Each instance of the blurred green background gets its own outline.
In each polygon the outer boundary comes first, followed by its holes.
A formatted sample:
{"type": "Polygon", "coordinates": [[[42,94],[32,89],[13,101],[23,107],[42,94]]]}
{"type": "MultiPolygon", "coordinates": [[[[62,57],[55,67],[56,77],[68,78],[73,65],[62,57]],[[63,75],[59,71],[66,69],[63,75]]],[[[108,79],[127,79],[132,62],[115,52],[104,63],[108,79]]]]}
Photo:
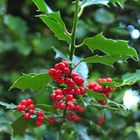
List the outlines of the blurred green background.
{"type": "MultiPolygon", "coordinates": [[[[69,50],[65,43],[58,41],[48,28],[43,23],[39,18],[35,17],[37,14],[35,5],[33,4],[31,0],[0,0],[0,101],[18,104],[22,99],[30,97],[32,94],[28,91],[22,93],[18,90],[8,91],[9,88],[14,81],[24,73],[31,73],[35,72],[37,73],[46,71],[56,63],[55,57],[55,53],[52,47],[59,49],[64,53],[69,50]]],[[[68,139],[77,140],[140,140],[140,100],[139,96],[140,90],[140,83],[135,84],[135,85],[116,90],[111,97],[114,100],[120,103],[124,103],[130,110],[126,113],[122,115],[116,114],[106,110],[106,120],[102,127],[96,127],[96,118],[97,110],[89,108],[84,115],[94,121],[91,126],[86,126],[86,124],[78,125],[76,126],[76,130],[70,131],[71,128],[64,127],[64,132],[62,140],[68,139]]],[[[140,0],[127,0],[123,10],[119,6],[115,7],[111,5],[107,7],[99,5],[97,6],[92,6],[86,9],[78,22],[77,37],[77,43],[81,42],[86,37],[95,35],[98,33],[103,32],[105,36],[111,38],[128,40],[130,46],[135,48],[140,56],[140,0]]],[[[10,124],[14,119],[14,113],[0,106],[0,140],[39,140],[43,139],[46,140],[55,140],[55,136],[50,136],[56,133],[51,134],[46,127],[36,128],[31,132],[27,132],[23,137],[18,136],[14,138],[10,138],[11,130],[10,124]]],[[[140,63],[138,63],[133,60],[130,60],[126,63],[118,62],[112,67],[99,64],[89,65],[90,74],[89,78],[94,80],[100,77],[117,77],[129,72],[134,72],[138,69],[140,69],[140,63]]],[[[71,30],[74,7],[71,0],[68,1],[64,0],[46,0],[47,3],[52,9],[56,11],[60,10],[62,17],[66,24],[69,31],[71,30]]],[[[91,53],[83,47],[82,49],[77,49],[76,55],[80,57],[87,56],[91,53]]]]}

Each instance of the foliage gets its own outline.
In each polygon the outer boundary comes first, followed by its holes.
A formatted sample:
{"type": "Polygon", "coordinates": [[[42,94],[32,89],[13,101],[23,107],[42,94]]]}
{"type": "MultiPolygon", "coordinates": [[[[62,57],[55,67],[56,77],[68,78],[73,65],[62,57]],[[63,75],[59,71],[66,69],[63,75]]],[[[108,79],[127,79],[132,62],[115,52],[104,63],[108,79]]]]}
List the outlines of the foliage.
{"type": "MultiPolygon", "coordinates": [[[[44,29],[43,24],[38,21],[41,25],[40,28],[38,23],[33,26],[30,26],[30,30],[36,30],[45,34],[35,33],[35,31],[32,35],[31,31],[27,36],[27,32],[29,32],[28,24],[22,19],[11,14],[6,14],[6,7],[5,10],[1,10],[0,13],[3,17],[3,19],[0,24],[2,29],[0,33],[2,36],[0,43],[0,48],[1,55],[0,59],[3,65],[2,67],[2,72],[0,76],[2,83],[0,87],[1,92],[2,100],[6,100],[11,103],[11,101],[17,104],[21,98],[26,98],[30,96],[36,98],[36,94],[27,94],[31,91],[27,91],[20,95],[16,94],[10,94],[7,92],[9,87],[14,81],[20,77],[20,72],[29,73],[42,73],[36,76],[42,75],[44,81],[43,85],[41,82],[32,80],[32,74],[25,74],[21,76],[20,80],[17,82],[19,85],[14,84],[13,88],[39,90],[48,85],[49,76],[47,80],[45,74],[47,73],[46,69],[49,69],[56,61],[51,61],[54,55],[53,51],[50,49],[53,45],[60,51],[66,54],[66,59],[68,59],[68,48],[66,44],[62,44],[57,41],[55,37],[49,37],[50,33],[49,31],[44,29]],[[18,83],[25,75],[30,79],[25,82],[18,83]],[[6,36],[2,35],[7,32],[6,36]],[[20,28],[19,24],[24,28],[20,28]],[[10,63],[14,61],[14,65],[10,63]],[[9,56],[13,56],[12,58],[9,56]]],[[[126,73],[122,78],[114,78],[112,86],[115,84],[123,90],[123,86],[135,84],[134,88],[140,87],[135,83],[139,82],[139,70],[134,74],[135,69],[139,69],[139,63],[133,63],[136,65],[129,63],[127,64],[121,63],[117,60],[127,60],[129,56],[137,60],[138,57],[134,50],[127,48],[128,53],[126,53],[120,49],[122,52],[121,57],[115,56],[118,51],[113,50],[111,53],[106,51],[99,47],[95,52],[94,41],[91,45],[86,44],[86,39],[84,42],[90,49],[92,48],[93,53],[89,52],[86,46],[84,44],[80,49],[78,44],[76,50],[76,55],[79,56],[79,60],[75,64],[79,61],[83,63],[83,62],[92,63],[99,63],[107,65],[114,65],[116,70],[110,70],[110,66],[98,65],[88,65],[90,69],[90,75],[86,74],[85,78],[92,76],[92,71],[94,67],[94,73],[95,75],[97,70],[102,76],[114,75],[111,77],[116,77],[117,73],[120,75],[126,73]],[[134,72],[128,74],[125,72],[134,72]]],[[[99,126],[97,126],[95,120],[100,116],[94,116],[94,120],[91,113],[96,114],[100,114],[101,110],[106,112],[105,108],[100,108],[95,109],[94,107],[100,105],[95,104],[94,103],[92,107],[87,105],[87,111],[82,117],[92,121],[90,122],[87,121],[88,125],[86,124],[72,126],[74,130],[72,131],[63,124],[62,129],[61,136],[67,138],[70,133],[70,139],[77,137],[83,137],[84,139],[88,139],[97,138],[99,133],[101,139],[108,139],[107,135],[110,131],[110,137],[116,137],[112,130],[118,129],[122,134],[118,132],[118,136],[122,136],[122,138],[126,138],[131,139],[132,135],[138,140],[137,132],[139,131],[137,127],[133,125],[134,119],[132,118],[137,118],[139,114],[130,114],[125,119],[121,116],[117,118],[113,116],[109,109],[106,115],[106,122],[103,124],[106,128],[106,132],[99,126]],[[127,122],[131,127],[125,128],[127,126],[127,122]],[[133,120],[132,124],[130,124],[129,120],[133,120]],[[93,130],[96,134],[90,134],[93,130]],[[108,124],[107,122],[111,122],[108,124]]],[[[84,37],[93,35],[89,38],[94,40],[96,36],[92,36],[102,31],[104,35],[98,34],[100,35],[96,37],[100,37],[106,41],[110,41],[111,43],[115,43],[119,40],[115,41],[114,39],[111,40],[109,38],[120,38],[127,39],[131,40],[132,44],[130,45],[137,47],[139,41],[132,41],[128,36],[129,32],[125,29],[120,27],[118,29],[120,18],[122,22],[126,22],[125,18],[128,19],[126,25],[132,23],[131,21],[136,25],[135,20],[128,21],[130,20],[129,15],[125,15],[124,19],[120,16],[123,15],[123,11],[116,17],[116,13],[112,12],[113,10],[103,6],[98,8],[98,5],[94,5],[94,0],[91,6],[84,10],[91,10],[96,12],[90,12],[86,17],[89,20],[84,20],[85,16],[84,18],[82,15],[80,20],[84,23],[84,27],[82,24],[82,30],[78,29],[76,30],[80,35],[77,36],[77,42],[81,42],[80,36],[81,34],[83,39],[84,37]],[[104,11],[107,11],[113,15],[115,15],[115,21],[114,18],[111,22],[105,23],[103,17],[99,20],[95,17],[101,17],[97,15],[103,14],[107,14],[109,14],[104,11]],[[101,13],[97,13],[99,8],[105,10],[101,13]],[[95,6],[95,10],[91,9],[95,6]],[[89,25],[87,30],[86,25],[89,25]],[[103,36],[110,37],[106,38],[103,36]],[[107,25],[100,25],[105,24],[107,25]]],[[[71,40],[68,31],[70,27],[70,22],[73,20],[69,17],[66,17],[66,14],[71,15],[70,9],[65,15],[62,11],[63,22],[59,12],[54,12],[44,4],[43,0],[39,9],[43,14],[39,15],[41,19],[49,21],[50,18],[50,23],[46,23],[51,29],[51,30],[59,39],[67,42],[68,44],[71,40]],[[61,23],[61,29],[57,26],[61,23]],[[56,25],[51,27],[50,26],[49,26],[51,22],[51,25],[56,25]],[[64,22],[64,20],[67,26],[67,30],[64,22]],[[62,31],[65,34],[61,34],[62,31]],[[57,28],[57,32],[55,32],[57,28]]],[[[32,125],[28,127],[28,132],[34,134],[41,139],[42,135],[38,134],[37,131],[43,131],[42,134],[44,134],[48,131],[43,127],[37,128],[33,128],[32,125]]],[[[55,5],[52,5],[48,0],[48,4],[53,6],[57,9],[62,6],[65,10],[71,4],[65,1],[63,4],[58,2],[52,3],[55,5]]],[[[118,101],[118,97],[121,96],[119,100],[120,104],[122,101],[122,94],[118,94],[122,91],[117,90],[117,96],[114,91],[112,95],[113,99],[118,101]]],[[[112,1],[108,5],[115,4],[113,5],[119,4],[122,8],[125,1],[112,1]]],[[[119,104],[114,105],[114,101],[113,103],[110,102],[109,106],[120,108],[119,104]]],[[[80,69],[74,70],[82,73],[82,65],[80,69]]],[[[42,109],[44,108],[41,106],[47,106],[47,103],[38,107],[42,109]]],[[[139,4],[139,2],[136,2],[138,4],[134,4],[136,8],[139,4]]],[[[28,8],[30,2],[27,2],[26,5],[28,8]]],[[[126,9],[128,4],[132,4],[131,2],[126,3],[126,9]]],[[[2,4],[5,5],[5,1],[1,1],[2,4]]],[[[129,59],[128,62],[135,62],[129,59]]],[[[134,10],[134,14],[139,13],[134,10]]],[[[102,45],[107,45],[103,41],[102,45]]],[[[93,99],[94,102],[96,100],[96,96],[93,99]]],[[[24,134],[24,131],[23,131],[18,132],[24,134]]],[[[8,105],[1,103],[3,106],[8,105]]],[[[121,11],[117,7],[116,10],[121,11]]],[[[101,83],[106,85],[109,83],[101,83]]],[[[50,126],[48,130],[52,130],[50,126]]],[[[47,137],[51,137],[48,133],[47,137]]],[[[83,102],[88,105],[88,102],[83,102]]],[[[104,4],[106,5],[109,3],[108,2],[104,4]]],[[[109,16],[105,16],[106,19],[109,16]]],[[[114,48],[116,46],[113,44],[114,48]]],[[[48,91],[46,89],[45,93],[48,91]]],[[[97,98],[101,97],[99,95],[97,98]]],[[[85,8],[86,6],[82,5],[85,8]]],[[[109,108],[107,105],[106,108],[109,108]]],[[[122,111],[122,108],[119,110],[122,111]]],[[[85,5],[89,6],[89,4],[85,5]]],[[[135,15],[133,19],[136,17],[135,15]]],[[[127,42],[123,42],[124,44],[127,42]]],[[[128,47],[127,45],[123,45],[128,47]]],[[[10,92],[14,92],[13,90],[10,92]]]]}

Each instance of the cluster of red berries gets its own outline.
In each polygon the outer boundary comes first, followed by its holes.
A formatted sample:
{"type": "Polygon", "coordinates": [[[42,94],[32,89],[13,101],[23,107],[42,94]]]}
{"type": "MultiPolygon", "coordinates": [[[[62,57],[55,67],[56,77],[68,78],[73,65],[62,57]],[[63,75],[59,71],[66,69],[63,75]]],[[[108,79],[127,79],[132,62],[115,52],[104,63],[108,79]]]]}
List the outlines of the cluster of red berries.
{"type": "MultiPolygon", "coordinates": [[[[93,82],[86,85],[87,89],[91,90],[95,92],[98,92],[104,94],[108,99],[110,96],[110,94],[113,90],[113,88],[103,85],[99,84],[102,82],[112,82],[112,79],[110,78],[100,78],[99,77],[98,82],[93,82]]],[[[103,105],[106,105],[107,104],[106,101],[103,100],[99,100],[98,102],[103,105]]]]}
{"type": "MultiPolygon", "coordinates": [[[[57,109],[65,110],[66,109],[70,111],[75,111],[79,113],[84,112],[84,108],[79,105],[77,105],[76,100],[76,96],[79,95],[84,95],[85,93],[85,88],[83,87],[84,79],[85,78],[79,77],[78,73],[74,72],[71,72],[67,61],[63,61],[55,65],[55,67],[50,69],[49,71],[49,75],[55,80],[58,85],[64,84],[66,87],[67,88],[63,88],[55,90],[51,95],[51,99],[56,101],[55,105],[54,103],[54,108],[57,109]]],[[[70,112],[70,114],[68,116],[68,120],[72,120],[77,122],[78,121],[80,120],[80,117],[76,116],[74,116],[74,114],[70,112]]]]}
{"type": "Polygon", "coordinates": [[[36,119],[35,125],[38,126],[42,125],[44,120],[44,113],[41,111],[35,111],[35,106],[32,100],[33,99],[29,99],[25,100],[21,100],[23,101],[17,106],[17,110],[20,111],[24,112],[24,117],[26,120],[30,120],[32,115],[36,115],[37,121],[36,119]]]}

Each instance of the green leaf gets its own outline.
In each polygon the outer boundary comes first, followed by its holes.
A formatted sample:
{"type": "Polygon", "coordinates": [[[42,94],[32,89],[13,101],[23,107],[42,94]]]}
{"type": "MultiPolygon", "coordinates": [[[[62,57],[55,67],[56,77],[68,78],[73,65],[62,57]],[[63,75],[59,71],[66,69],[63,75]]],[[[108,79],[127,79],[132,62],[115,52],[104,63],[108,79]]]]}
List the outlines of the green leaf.
{"type": "Polygon", "coordinates": [[[10,104],[0,101],[0,105],[1,105],[7,108],[8,109],[15,109],[16,107],[16,105],[12,103],[10,104]]]}
{"type": "Polygon", "coordinates": [[[52,12],[54,13],[50,13],[45,15],[46,14],[42,15],[38,15],[39,18],[40,16],[40,18],[50,29],[57,37],[57,38],[61,40],[66,41],[69,43],[71,39],[69,34],[68,33],[68,32],[62,19],[59,12],[52,12]]]}
{"type": "Polygon", "coordinates": [[[108,5],[109,1],[110,0],[84,0],[80,2],[81,8],[84,8],[92,5],[96,5],[100,4],[104,5],[108,5]]]}
{"type": "Polygon", "coordinates": [[[90,90],[86,90],[86,91],[88,94],[90,96],[96,99],[97,100],[103,100],[107,102],[108,102],[108,100],[103,94],[94,92],[90,90]]]}
{"type": "MultiPolygon", "coordinates": [[[[81,62],[94,63],[99,63],[107,65],[114,65],[112,64],[119,60],[122,60],[122,57],[116,56],[112,57],[114,56],[107,55],[101,56],[96,55],[94,56],[93,56],[86,58],[80,61],[83,61],[81,62]]],[[[124,59],[125,61],[125,58],[124,59]]]]}
{"type": "Polygon", "coordinates": [[[92,51],[99,50],[108,55],[116,58],[116,57],[120,59],[118,60],[122,60],[124,61],[128,59],[128,58],[132,58],[136,60],[139,60],[137,53],[134,48],[129,47],[126,41],[120,40],[116,40],[118,41],[111,39],[105,38],[102,34],[101,32],[100,34],[99,34],[94,37],[85,39],[84,43],[89,47],[92,51]]]}
{"type": "Polygon", "coordinates": [[[56,112],[56,109],[53,109],[55,108],[51,105],[41,104],[37,104],[36,107],[41,109],[45,111],[46,112],[56,112]]]}
{"type": "Polygon", "coordinates": [[[116,3],[120,5],[121,8],[124,8],[124,4],[126,0],[110,0],[111,3],[116,6],[116,3]]]}
{"type": "Polygon", "coordinates": [[[39,11],[47,13],[50,13],[52,11],[44,1],[45,0],[32,0],[36,6],[37,6],[39,11]]]}
{"type": "Polygon", "coordinates": [[[100,82],[100,85],[104,85],[110,87],[115,87],[116,86],[116,82],[114,81],[112,82],[100,82]]]}
{"type": "MultiPolygon", "coordinates": [[[[138,82],[140,82],[140,70],[136,70],[136,72],[134,73],[127,73],[120,78],[121,79],[120,82],[122,83],[118,83],[118,87],[121,86],[132,85],[138,82]]],[[[116,84],[117,82],[119,80],[116,80],[116,84]]],[[[117,79],[118,79],[118,78],[117,77],[117,79]]]]}
{"type": "Polygon", "coordinates": [[[42,74],[23,74],[23,76],[22,76],[14,82],[14,83],[10,88],[10,90],[14,88],[18,88],[22,90],[30,89],[32,91],[36,90],[40,90],[44,87],[51,81],[51,76],[50,78],[49,74],[45,73],[40,73],[42,74]]]}
{"type": "Polygon", "coordinates": [[[13,133],[14,137],[16,135],[22,135],[20,136],[24,135],[25,129],[26,129],[29,122],[29,121],[24,119],[24,115],[21,115],[16,121],[12,123],[13,133]]]}

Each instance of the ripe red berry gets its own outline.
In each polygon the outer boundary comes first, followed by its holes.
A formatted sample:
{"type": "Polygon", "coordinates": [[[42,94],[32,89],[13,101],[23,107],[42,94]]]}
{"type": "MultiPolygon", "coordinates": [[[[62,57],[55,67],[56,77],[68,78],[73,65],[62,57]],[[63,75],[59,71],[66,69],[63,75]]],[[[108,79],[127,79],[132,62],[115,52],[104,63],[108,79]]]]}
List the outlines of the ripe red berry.
{"type": "Polygon", "coordinates": [[[48,118],[49,123],[52,125],[53,125],[55,121],[54,120],[53,118],[48,118]]]}
{"type": "Polygon", "coordinates": [[[75,109],[75,105],[71,103],[70,104],[69,102],[68,107],[70,110],[74,110],[75,109]]]}
{"type": "Polygon", "coordinates": [[[64,79],[62,78],[60,78],[56,80],[56,82],[59,86],[60,85],[64,83],[64,79]]]}
{"type": "Polygon", "coordinates": [[[64,68],[63,73],[63,74],[68,75],[70,74],[70,69],[68,68],[64,68]]]}
{"type": "Polygon", "coordinates": [[[26,100],[27,104],[28,105],[29,105],[33,103],[32,99],[28,99],[26,100]]]}
{"type": "Polygon", "coordinates": [[[22,105],[20,103],[17,107],[18,112],[19,111],[22,111],[22,105]]]}
{"type": "Polygon", "coordinates": [[[34,110],[29,110],[29,112],[28,110],[29,114],[32,114],[30,115],[34,114],[34,110]]]}
{"type": "Polygon", "coordinates": [[[73,99],[73,95],[69,94],[66,95],[66,100],[69,101],[73,99]]]}
{"type": "Polygon", "coordinates": [[[59,105],[60,109],[64,110],[66,108],[66,104],[64,103],[62,103],[59,105]]]}
{"type": "Polygon", "coordinates": [[[74,93],[75,95],[79,95],[81,91],[80,88],[75,88],[74,91],[75,89],[74,93]]]}
{"type": "Polygon", "coordinates": [[[33,104],[29,105],[29,109],[32,110],[36,109],[35,108],[35,106],[36,105],[33,104]]]}
{"type": "Polygon", "coordinates": [[[78,105],[76,105],[75,108],[76,111],[80,113],[84,112],[84,108],[78,105]]]}
{"type": "Polygon", "coordinates": [[[64,84],[68,85],[67,84],[69,83],[70,79],[71,78],[67,78],[64,80],[64,84]]]}
{"type": "Polygon", "coordinates": [[[61,95],[56,95],[55,100],[59,101],[63,99],[63,96],[61,95]]]}
{"type": "Polygon", "coordinates": [[[38,117],[42,116],[40,117],[44,116],[44,113],[42,111],[38,111],[37,114],[38,117]]]}
{"type": "Polygon", "coordinates": [[[79,88],[80,90],[80,94],[83,95],[85,94],[85,90],[84,87],[79,88]]]}
{"type": "Polygon", "coordinates": [[[59,70],[63,70],[65,68],[65,64],[63,62],[59,62],[61,63],[58,63],[58,68],[59,70]]]}
{"type": "Polygon", "coordinates": [[[56,95],[62,95],[62,90],[59,89],[55,91],[56,95]]]}
{"type": "Polygon", "coordinates": [[[74,87],[75,85],[75,83],[72,79],[70,80],[69,81],[67,84],[69,87],[74,87]]]}
{"type": "Polygon", "coordinates": [[[112,82],[112,79],[110,78],[106,78],[107,82],[112,82]]]}
{"type": "Polygon", "coordinates": [[[105,95],[108,99],[110,97],[110,93],[106,93],[105,95]]]}
{"type": "Polygon", "coordinates": [[[65,68],[68,67],[68,61],[61,61],[65,64],[65,68]]]}
{"type": "Polygon", "coordinates": [[[55,109],[59,109],[60,104],[59,103],[55,103],[54,106],[55,109]]]}
{"type": "Polygon", "coordinates": [[[69,88],[67,91],[67,94],[74,94],[75,90],[73,88],[69,88]]]}
{"type": "Polygon", "coordinates": [[[56,93],[53,93],[49,96],[51,96],[52,100],[56,100],[56,93]]]}
{"type": "Polygon", "coordinates": [[[73,79],[77,77],[78,77],[78,73],[74,72],[73,71],[71,75],[72,79],[73,79]]]}
{"type": "Polygon", "coordinates": [[[63,75],[61,70],[57,70],[56,72],[56,76],[57,78],[61,78],[62,76],[63,75]]]}
{"type": "Polygon", "coordinates": [[[28,104],[26,100],[22,100],[21,104],[27,106],[28,104]]]}
{"type": "Polygon", "coordinates": [[[35,124],[37,126],[41,126],[42,125],[42,121],[36,121],[35,124]]]}
{"type": "Polygon", "coordinates": [[[22,111],[25,111],[26,110],[26,106],[25,105],[21,105],[22,107],[22,111]]]}
{"type": "Polygon", "coordinates": [[[98,125],[102,125],[105,119],[105,116],[103,115],[98,119],[97,123],[98,125]]]}
{"type": "Polygon", "coordinates": [[[63,88],[65,89],[62,89],[62,93],[65,94],[67,94],[67,88],[63,88]]]}
{"type": "Polygon", "coordinates": [[[24,113],[24,118],[28,120],[30,119],[30,114],[28,113],[24,113]]]}
{"type": "Polygon", "coordinates": [[[99,103],[103,105],[106,105],[107,104],[106,101],[102,100],[98,100],[99,103]]]}
{"type": "Polygon", "coordinates": [[[38,121],[42,122],[44,119],[44,117],[43,116],[39,116],[37,119],[37,121],[38,121]]]}
{"type": "Polygon", "coordinates": [[[51,68],[48,73],[49,73],[50,76],[54,77],[56,73],[56,69],[52,68],[51,68]]]}

